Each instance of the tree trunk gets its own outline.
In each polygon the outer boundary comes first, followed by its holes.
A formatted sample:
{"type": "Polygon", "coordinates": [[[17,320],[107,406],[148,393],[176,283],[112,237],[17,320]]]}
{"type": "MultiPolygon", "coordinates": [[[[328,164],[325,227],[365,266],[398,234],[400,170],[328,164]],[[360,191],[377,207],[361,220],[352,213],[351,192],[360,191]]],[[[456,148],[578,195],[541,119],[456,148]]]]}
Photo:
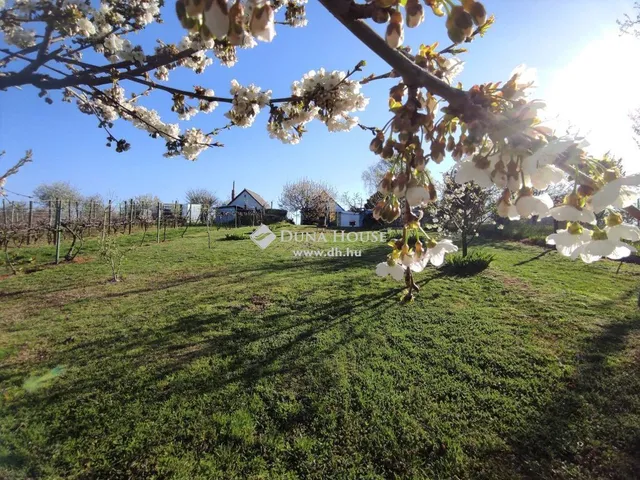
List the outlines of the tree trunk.
{"type": "Polygon", "coordinates": [[[468,252],[468,245],[467,236],[466,232],[463,232],[462,235],[462,253],[463,257],[466,257],[468,252]]]}

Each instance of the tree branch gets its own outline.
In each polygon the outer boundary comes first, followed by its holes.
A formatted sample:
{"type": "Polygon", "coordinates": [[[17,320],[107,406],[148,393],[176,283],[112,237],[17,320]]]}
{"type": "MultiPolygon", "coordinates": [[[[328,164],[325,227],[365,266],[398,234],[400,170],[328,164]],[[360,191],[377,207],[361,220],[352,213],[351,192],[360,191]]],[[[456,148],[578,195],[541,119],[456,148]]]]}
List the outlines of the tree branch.
{"type": "MultiPolygon", "coordinates": [[[[98,86],[113,83],[113,75],[95,76],[96,71],[90,71],[67,76],[59,79],[53,78],[46,75],[29,72],[19,72],[0,77],[0,90],[15,86],[19,86],[29,84],[39,88],[47,90],[54,89],[60,89],[82,85],[91,86],[98,86]]],[[[163,53],[147,57],[146,63],[138,68],[128,71],[127,74],[131,76],[137,76],[164,65],[175,62],[193,55],[197,50],[189,48],[175,55],[163,53]]],[[[119,64],[114,64],[111,68],[115,68],[119,64]]],[[[131,62],[125,62],[128,66],[131,62]]]]}
{"type": "Polygon", "coordinates": [[[452,87],[416,64],[410,59],[399,51],[388,46],[385,40],[381,37],[363,21],[358,19],[363,17],[362,9],[364,5],[356,5],[352,1],[338,0],[320,0],[321,4],[338,20],[360,40],[389,65],[403,78],[405,84],[414,86],[427,88],[430,92],[447,100],[452,106],[459,107],[468,104],[468,96],[465,91],[452,87]]]}

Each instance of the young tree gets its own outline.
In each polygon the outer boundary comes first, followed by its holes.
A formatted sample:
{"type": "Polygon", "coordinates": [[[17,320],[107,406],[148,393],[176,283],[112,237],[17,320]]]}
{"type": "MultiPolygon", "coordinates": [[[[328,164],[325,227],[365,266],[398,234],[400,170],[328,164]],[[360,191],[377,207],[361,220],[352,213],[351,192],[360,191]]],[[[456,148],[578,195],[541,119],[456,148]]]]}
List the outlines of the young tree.
{"type": "Polygon", "coordinates": [[[82,200],[82,195],[78,188],[65,181],[59,181],[46,184],[41,184],[33,190],[33,195],[40,203],[44,205],[51,201],[60,200],[64,202],[74,202],[82,200]]]}
{"type": "Polygon", "coordinates": [[[7,48],[0,48],[0,90],[30,86],[48,103],[54,102],[51,92],[61,91],[63,101],[74,102],[82,113],[94,116],[105,132],[108,144],[120,152],[130,149],[128,140],[116,137],[113,130],[116,120],[126,121],[164,142],[167,156],[180,155],[192,161],[208,147],[222,147],[215,137],[233,127],[251,127],[260,111],[268,108],[267,128],[271,137],[286,143],[299,143],[312,119],[324,123],[330,131],[348,131],[358,126],[374,134],[370,149],[387,161],[387,171],[381,181],[384,198],[379,217],[391,222],[401,217],[404,233],[377,273],[405,280],[409,299],[417,288],[412,276],[428,262],[440,264],[446,253],[456,248],[448,241],[437,241],[419,228],[419,208],[434,199],[435,187],[426,163],[442,163],[447,153],[459,163],[457,182],[475,181],[482,188],[495,185],[504,190],[498,212],[523,217],[553,215],[557,220],[573,222],[560,241],[566,243],[570,255],[586,260],[630,255],[634,248],[619,241],[637,235],[620,226],[616,214],[609,215],[611,230],[583,229],[594,211],[625,208],[639,196],[640,176],[623,177],[609,161],[585,153],[579,138],[557,137],[551,129],[539,123],[544,102],[528,98],[533,82],[524,69],[518,69],[507,79],[494,79],[467,89],[453,80],[462,68],[461,56],[469,49],[459,47],[485,35],[494,21],[480,1],[465,0],[319,0],[319,4],[360,41],[389,66],[389,72],[358,77],[366,63],[362,61],[349,71],[312,70],[291,85],[291,93],[280,97],[255,85],[243,86],[233,79],[229,98],[218,96],[207,85],[184,89],[167,84],[171,72],[179,67],[201,73],[212,64],[211,54],[227,67],[236,63],[236,47],[250,48],[273,39],[277,28],[306,26],[305,0],[235,0],[230,7],[225,0],[177,0],[176,13],[187,34],[179,43],[160,38],[153,52],[135,44],[135,33],[161,20],[162,0],[103,0],[99,9],[82,2],[1,0],[0,20],[7,48]],[[156,91],[169,95],[171,108],[184,121],[201,112],[206,114],[224,103],[230,107],[225,116],[229,122],[209,131],[164,122],[159,113],[144,106],[145,99],[156,91]],[[363,125],[352,113],[363,110],[368,102],[361,89],[370,82],[391,80],[389,121],[380,129],[363,125]],[[439,27],[430,24],[430,29],[445,28],[452,44],[441,49],[436,42],[411,49],[404,46],[404,29],[421,26],[430,10],[437,17],[446,17],[439,27]],[[555,183],[564,173],[571,175],[577,191],[568,203],[555,207],[547,194],[535,194],[534,190],[555,183]],[[411,236],[426,241],[427,248],[408,248],[411,236]],[[384,39],[371,28],[371,22],[386,25],[384,39]]]}
{"type": "Polygon", "coordinates": [[[447,172],[444,177],[444,186],[442,196],[437,204],[436,217],[441,228],[448,233],[461,235],[462,255],[467,257],[468,247],[475,237],[478,227],[490,218],[491,212],[491,196],[490,191],[483,189],[473,182],[462,184],[456,183],[453,172],[447,172]]]}
{"type": "Polygon", "coordinates": [[[314,224],[323,221],[327,223],[332,208],[335,203],[335,189],[324,183],[304,178],[295,182],[285,184],[279,201],[280,207],[293,212],[299,212],[301,216],[301,223],[306,224],[314,224]]]}

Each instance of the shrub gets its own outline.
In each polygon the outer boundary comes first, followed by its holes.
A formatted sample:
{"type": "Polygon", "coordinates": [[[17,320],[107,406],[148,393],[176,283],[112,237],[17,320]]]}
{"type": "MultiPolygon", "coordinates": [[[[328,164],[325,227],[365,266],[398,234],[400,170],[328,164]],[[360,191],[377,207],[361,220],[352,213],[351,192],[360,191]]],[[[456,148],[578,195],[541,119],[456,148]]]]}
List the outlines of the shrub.
{"type": "Polygon", "coordinates": [[[461,252],[446,256],[446,262],[442,270],[446,273],[451,275],[466,276],[474,275],[486,269],[494,259],[495,255],[486,252],[481,250],[474,250],[465,257],[461,252]]]}
{"type": "Polygon", "coordinates": [[[219,239],[225,241],[232,241],[243,240],[247,238],[244,235],[231,233],[227,233],[224,238],[219,239]]]}

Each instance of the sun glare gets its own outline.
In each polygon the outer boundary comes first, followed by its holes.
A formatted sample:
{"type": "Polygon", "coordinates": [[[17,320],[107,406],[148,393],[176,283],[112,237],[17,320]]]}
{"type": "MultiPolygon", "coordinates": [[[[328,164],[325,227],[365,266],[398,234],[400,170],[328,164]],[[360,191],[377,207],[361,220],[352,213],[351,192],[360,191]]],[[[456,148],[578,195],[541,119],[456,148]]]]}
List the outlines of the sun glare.
{"type": "Polygon", "coordinates": [[[627,173],[640,172],[640,151],[634,139],[629,113],[640,106],[640,89],[636,88],[640,77],[640,62],[632,59],[640,59],[640,41],[630,36],[620,36],[617,31],[610,31],[586,46],[575,59],[563,68],[557,71],[546,96],[551,114],[558,117],[558,125],[570,125],[582,134],[587,135],[590,143],[589,151],[595,155],[600,155],[608,151],[623,159],[627,173]]]}

